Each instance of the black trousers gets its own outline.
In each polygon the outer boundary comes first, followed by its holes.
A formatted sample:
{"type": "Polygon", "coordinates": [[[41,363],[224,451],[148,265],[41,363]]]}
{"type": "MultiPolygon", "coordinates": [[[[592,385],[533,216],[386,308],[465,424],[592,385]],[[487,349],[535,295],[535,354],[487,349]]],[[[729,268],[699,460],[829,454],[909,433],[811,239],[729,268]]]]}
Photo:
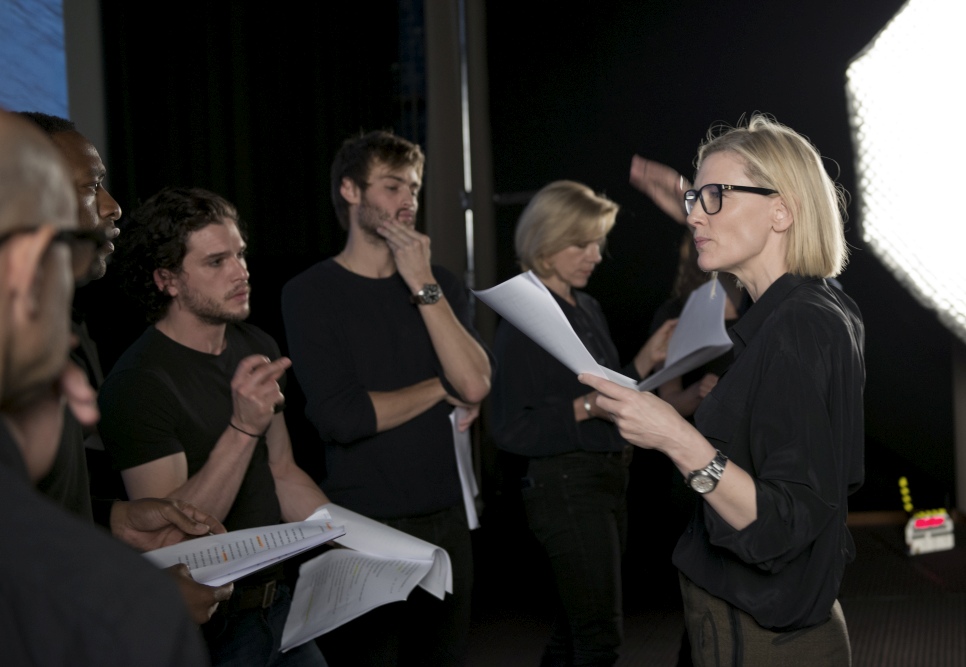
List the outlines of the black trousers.
{"type": "Polygon", "coordinates": [[[575,452],[530,460],[526,485],[522,492],[530,529],[547,554],[553,573],[559,600],[550,640],[545,650],[542,666],[604,667],[615,664],[623,638],[621,563],[627,536],[627,514],[626,497],[632,448],[628,444],[623,452],[575,452]]]}

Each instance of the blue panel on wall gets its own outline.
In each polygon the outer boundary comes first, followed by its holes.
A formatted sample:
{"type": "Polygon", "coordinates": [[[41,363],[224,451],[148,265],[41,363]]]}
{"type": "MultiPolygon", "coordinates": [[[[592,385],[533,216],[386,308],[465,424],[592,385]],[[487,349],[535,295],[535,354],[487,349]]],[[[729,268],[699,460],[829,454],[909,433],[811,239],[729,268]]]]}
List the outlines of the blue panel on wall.
{"type": "Polygon", "coordinates": [[[68,102],[62,0],[0,0],[0,107],[15,111],[39,111],[63,117],[68,117],[68,102]]]}

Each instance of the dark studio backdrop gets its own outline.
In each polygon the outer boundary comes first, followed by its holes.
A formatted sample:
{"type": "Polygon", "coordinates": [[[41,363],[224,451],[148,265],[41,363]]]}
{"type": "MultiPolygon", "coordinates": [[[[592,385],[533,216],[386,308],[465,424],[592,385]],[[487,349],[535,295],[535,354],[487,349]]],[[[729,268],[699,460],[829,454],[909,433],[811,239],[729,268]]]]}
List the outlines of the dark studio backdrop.
{"type": "MultiPolygon", "coordinates": [[[[690,177],[696,146],[714,121],[737,122],[741,115],[761,109],[813,139],[850,193],[856,188],[844,89],[844,69],[903,3],[896,0],[816,0],[808,3],[624,1],[602,0],[576,3],[492,2],[485,7],[494,190],[503,195],[532,192],[554,179],[578,179],[622,205],[605,258],[587,288],[602,304],[620,351],[627,358],[645,341],[654,311],[670,294],[682,230],[626,183],[631,155],[637,153],[669,164],[690,177]]],[[[331,211],[328,166],[342,139],[360,129],[391,128],[417,141],[425,138],[425,91],[420,0],[343,3],[134,3],[104,0],[102,12],[109,143],[106,153],[112,193],[127,212],[164,185],[196,185],[215,190],[235,202],[249,229],[253,321],[285,343],[277,298],[284,282],[311,264],[337,252],[345,239],[331,211]]],[[[841,283],[863,310],[867,331],[866,449],[867,483],[850,504],[854,510],[901,510],[896,479],[907,475],[918,507],[951,506],[954,501],[951,335],[907,294],[861,243],[855,207],[846,233],[854,251],[841,283]]],[[[632,483],[630,560],[657,555],[665,561],[677,520],[667,463],[638,451],[632,483]]],[[[121,302],[109,276],[81,291],[108,366],[144,326],[121,302]]],[[[513,462],[483,456],[484,527],[513,519],[513,462]]],[[[522,205],[496,205],[498,280],[515,274],[511,232],[522,205]]],[[[291,429],[301,444],[311,443],[311,436],[297,424],[291,429]]],[[[302,446],[299,460],[312,462],[314,448],[302,446]]],[[[289,389],[291,407],[299,406],[298,388],[289,389]]]]}

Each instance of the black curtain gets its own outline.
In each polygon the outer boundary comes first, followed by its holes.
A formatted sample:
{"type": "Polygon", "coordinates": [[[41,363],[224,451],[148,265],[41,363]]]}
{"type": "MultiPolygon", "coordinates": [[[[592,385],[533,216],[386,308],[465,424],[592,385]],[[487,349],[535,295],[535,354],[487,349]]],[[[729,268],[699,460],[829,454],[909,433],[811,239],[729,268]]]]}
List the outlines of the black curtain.
{"type": "MultiPolygon", "coordinates": [[[[398,128],[407,99],[400,96],[399,11],[394,0],[354,3],[133,2],[102,0],[102,11],[108,146],[101,152],[108,167],[111,192],[127,213],[165,185],[198,186],[220,193],[236,205],[247,230],[252,287],[252,322],[272,334],[286,352],[278,295],[285,282],[308,266],[339,251],[346,237],[336,221],[330,199],[329,168],[335,152],[346,137],[361,131],[398,128]]],[[[128,306],[110,270],[105,278],[79,290],[76,304],[86,312],[106,370],[146,326],[138,310],[128,306]]],[[[290,373],[286,395],[290,408],[286,412],[298,460],[317,477],[323,474],[316,436],[302,416],[303,396],[290,373]]]]}
{"type": "MultiPolygon", "coordinates": [[[[127,212],[165,185],[201,186],[221,194],[236,205],[247,228],[253,289],[253,320],[284,343],[277,297],[285,281],[312,263],[339,250],[345,238],[336,221],[329,197],[329,165],[343,139],[364,129],[391,128],[399,121],[399,33],[397,4],[390,0],[361,3],[130,2],[103,0],[102,15],[109,144],[106,151],[112,193],[127,212]]],[[[86,308],[105,313],[92,319],[109,365],[144,325],[135,314],[119,313],[116,286],[109,277],[84,289],[86,308]]]]}

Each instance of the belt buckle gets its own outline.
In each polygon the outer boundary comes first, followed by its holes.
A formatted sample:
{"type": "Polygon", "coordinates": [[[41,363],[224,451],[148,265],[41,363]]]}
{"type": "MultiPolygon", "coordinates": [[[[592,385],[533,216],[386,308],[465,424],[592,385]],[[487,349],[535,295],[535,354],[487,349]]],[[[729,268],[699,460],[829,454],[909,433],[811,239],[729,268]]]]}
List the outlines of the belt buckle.
{"type": "Polygon", "coordinates": [[[274,580],[267,583],[264,588],[263,598],[261,608],[264,609],[271,607],[273,603],[276,587],[276,583],[274,580]]]}

